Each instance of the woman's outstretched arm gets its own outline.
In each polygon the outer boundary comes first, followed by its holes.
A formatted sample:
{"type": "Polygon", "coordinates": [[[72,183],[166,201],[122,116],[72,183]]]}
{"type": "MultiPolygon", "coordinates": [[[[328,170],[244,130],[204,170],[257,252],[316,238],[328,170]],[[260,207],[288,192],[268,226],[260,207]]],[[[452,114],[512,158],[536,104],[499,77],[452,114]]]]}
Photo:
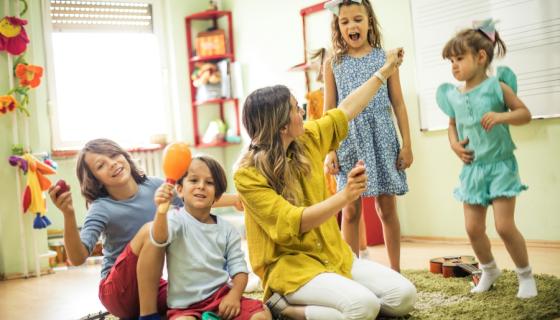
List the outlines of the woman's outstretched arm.
{"type": "MultiPolygon", "coordinates": [[[[349,121],[355,118],[367,105],[370,100],[376,95],[379,89],[383,84],[383,82],[377,75],[373,75],[372,77],[351,93],[339,104],[338,108],[344,111],[349,121]]],[[[378,71],[383,78],[388,79],[399,67],[403,60],[404,52],[402,48],[390,50],[387,54],[386,64],[378,71]]]]}

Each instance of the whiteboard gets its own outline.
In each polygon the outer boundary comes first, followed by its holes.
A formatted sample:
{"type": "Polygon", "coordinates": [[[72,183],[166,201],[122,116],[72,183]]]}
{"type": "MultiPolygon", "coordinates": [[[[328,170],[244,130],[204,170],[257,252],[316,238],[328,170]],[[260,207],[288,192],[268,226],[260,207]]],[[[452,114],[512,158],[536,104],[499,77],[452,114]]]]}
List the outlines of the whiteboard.
{"type": "Polygon", "coordinates": [[[497,29],[507,48],[506,56],[502,59],[495,58],[491,66],[508,65],[518,76],[518,95],[528,107],[534,118],[560,117],[560,0],[410,0],[417,69],[417,81],[420,123],[421,130],[435,130],[447,128],[449,119],[437,106],[435,96],[437,88],[441,83],[448,82],[459,84],[452,76],[450,62],[441,57],[443,46],[457,31],[470,27],[473,20],[480,20],[491,17],[498,20],[497,29]]]}

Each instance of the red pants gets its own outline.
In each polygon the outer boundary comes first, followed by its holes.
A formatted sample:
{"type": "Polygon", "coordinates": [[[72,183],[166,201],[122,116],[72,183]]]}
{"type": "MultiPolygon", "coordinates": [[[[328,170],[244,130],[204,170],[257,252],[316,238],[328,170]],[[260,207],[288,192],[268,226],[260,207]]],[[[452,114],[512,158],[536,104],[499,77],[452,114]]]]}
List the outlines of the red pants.
{"type": "MultiPolygon", "coordinates": [[[[167,315],[169,320],[182,316],[193,316],[200,318],[203,312],[210,311],[216,313],[218,312],[219,305],[226,294],[230,291],[230,286],[225,285],[216,291],[213,295],[202,301],[189,306],[187,309],[169,309],[167,315]]],[[[240,313],[233,320],[249,320],[254,314],[264,310],[262,301],[242,297],[240,303],[240,313]]]]}
{"type": "MultiPolygon", "coordinates": [[[[106,278],[101,280],[99,287],[99,298],[101,302],[110,313],[120,318],[135,318],[139,316],[140,312],[137,277],[137,272],[136,272],[138,257],[133,253],[129,243],[118,257],[106,278]]],[[[165,314],[167,307],[166,303],[167,293],[167,281],[160,279],[158,299],[158,313],[165,314]]]]}

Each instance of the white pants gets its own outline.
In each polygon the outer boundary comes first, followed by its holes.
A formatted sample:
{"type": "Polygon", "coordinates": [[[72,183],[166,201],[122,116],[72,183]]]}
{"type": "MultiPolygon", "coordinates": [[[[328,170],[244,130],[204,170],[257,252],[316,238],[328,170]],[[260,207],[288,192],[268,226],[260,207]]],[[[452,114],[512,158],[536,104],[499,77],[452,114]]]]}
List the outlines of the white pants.
{"type": "Polygon", "coordinates": [[[410,281],[395,271],[380,264],[367,260],[354,259],[351,272],[353,280],[334,273],[323,273],[318,275],[292,294],[286,296],[287,301],[293,305],[305,305],[305,315],[307,320],[332,320],[357,319],[362,320],[375,319],[379,312],[391,316],[402,316],[411,311],[416,299],[416,288],[410,281]]]}

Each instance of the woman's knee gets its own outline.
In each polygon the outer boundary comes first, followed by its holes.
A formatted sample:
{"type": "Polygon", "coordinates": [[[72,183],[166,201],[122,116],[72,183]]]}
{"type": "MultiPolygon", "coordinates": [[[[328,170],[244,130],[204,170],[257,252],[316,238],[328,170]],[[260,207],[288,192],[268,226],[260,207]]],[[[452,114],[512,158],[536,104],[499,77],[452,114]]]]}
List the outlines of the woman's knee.
{"type": "Polygon", "coordinates": [[[384,303],[382,307],[384,313],[393,316],[403,316],[407,314],[412,310],[417,298],[417,291],[415,286],[410,282],[408,281],[399,288],[397,295],[392,298],[394,299],[385,299],[384,303]]]}
{"type": "Polygon", "coordinates": [[[381,307],[381,303],[379,299],[373,294],[369,295],[363,295],[353,301],[352,307],[345,313],[345,319],[359,320],[360,319],[373,319],[379,314],[381,307]]]}

